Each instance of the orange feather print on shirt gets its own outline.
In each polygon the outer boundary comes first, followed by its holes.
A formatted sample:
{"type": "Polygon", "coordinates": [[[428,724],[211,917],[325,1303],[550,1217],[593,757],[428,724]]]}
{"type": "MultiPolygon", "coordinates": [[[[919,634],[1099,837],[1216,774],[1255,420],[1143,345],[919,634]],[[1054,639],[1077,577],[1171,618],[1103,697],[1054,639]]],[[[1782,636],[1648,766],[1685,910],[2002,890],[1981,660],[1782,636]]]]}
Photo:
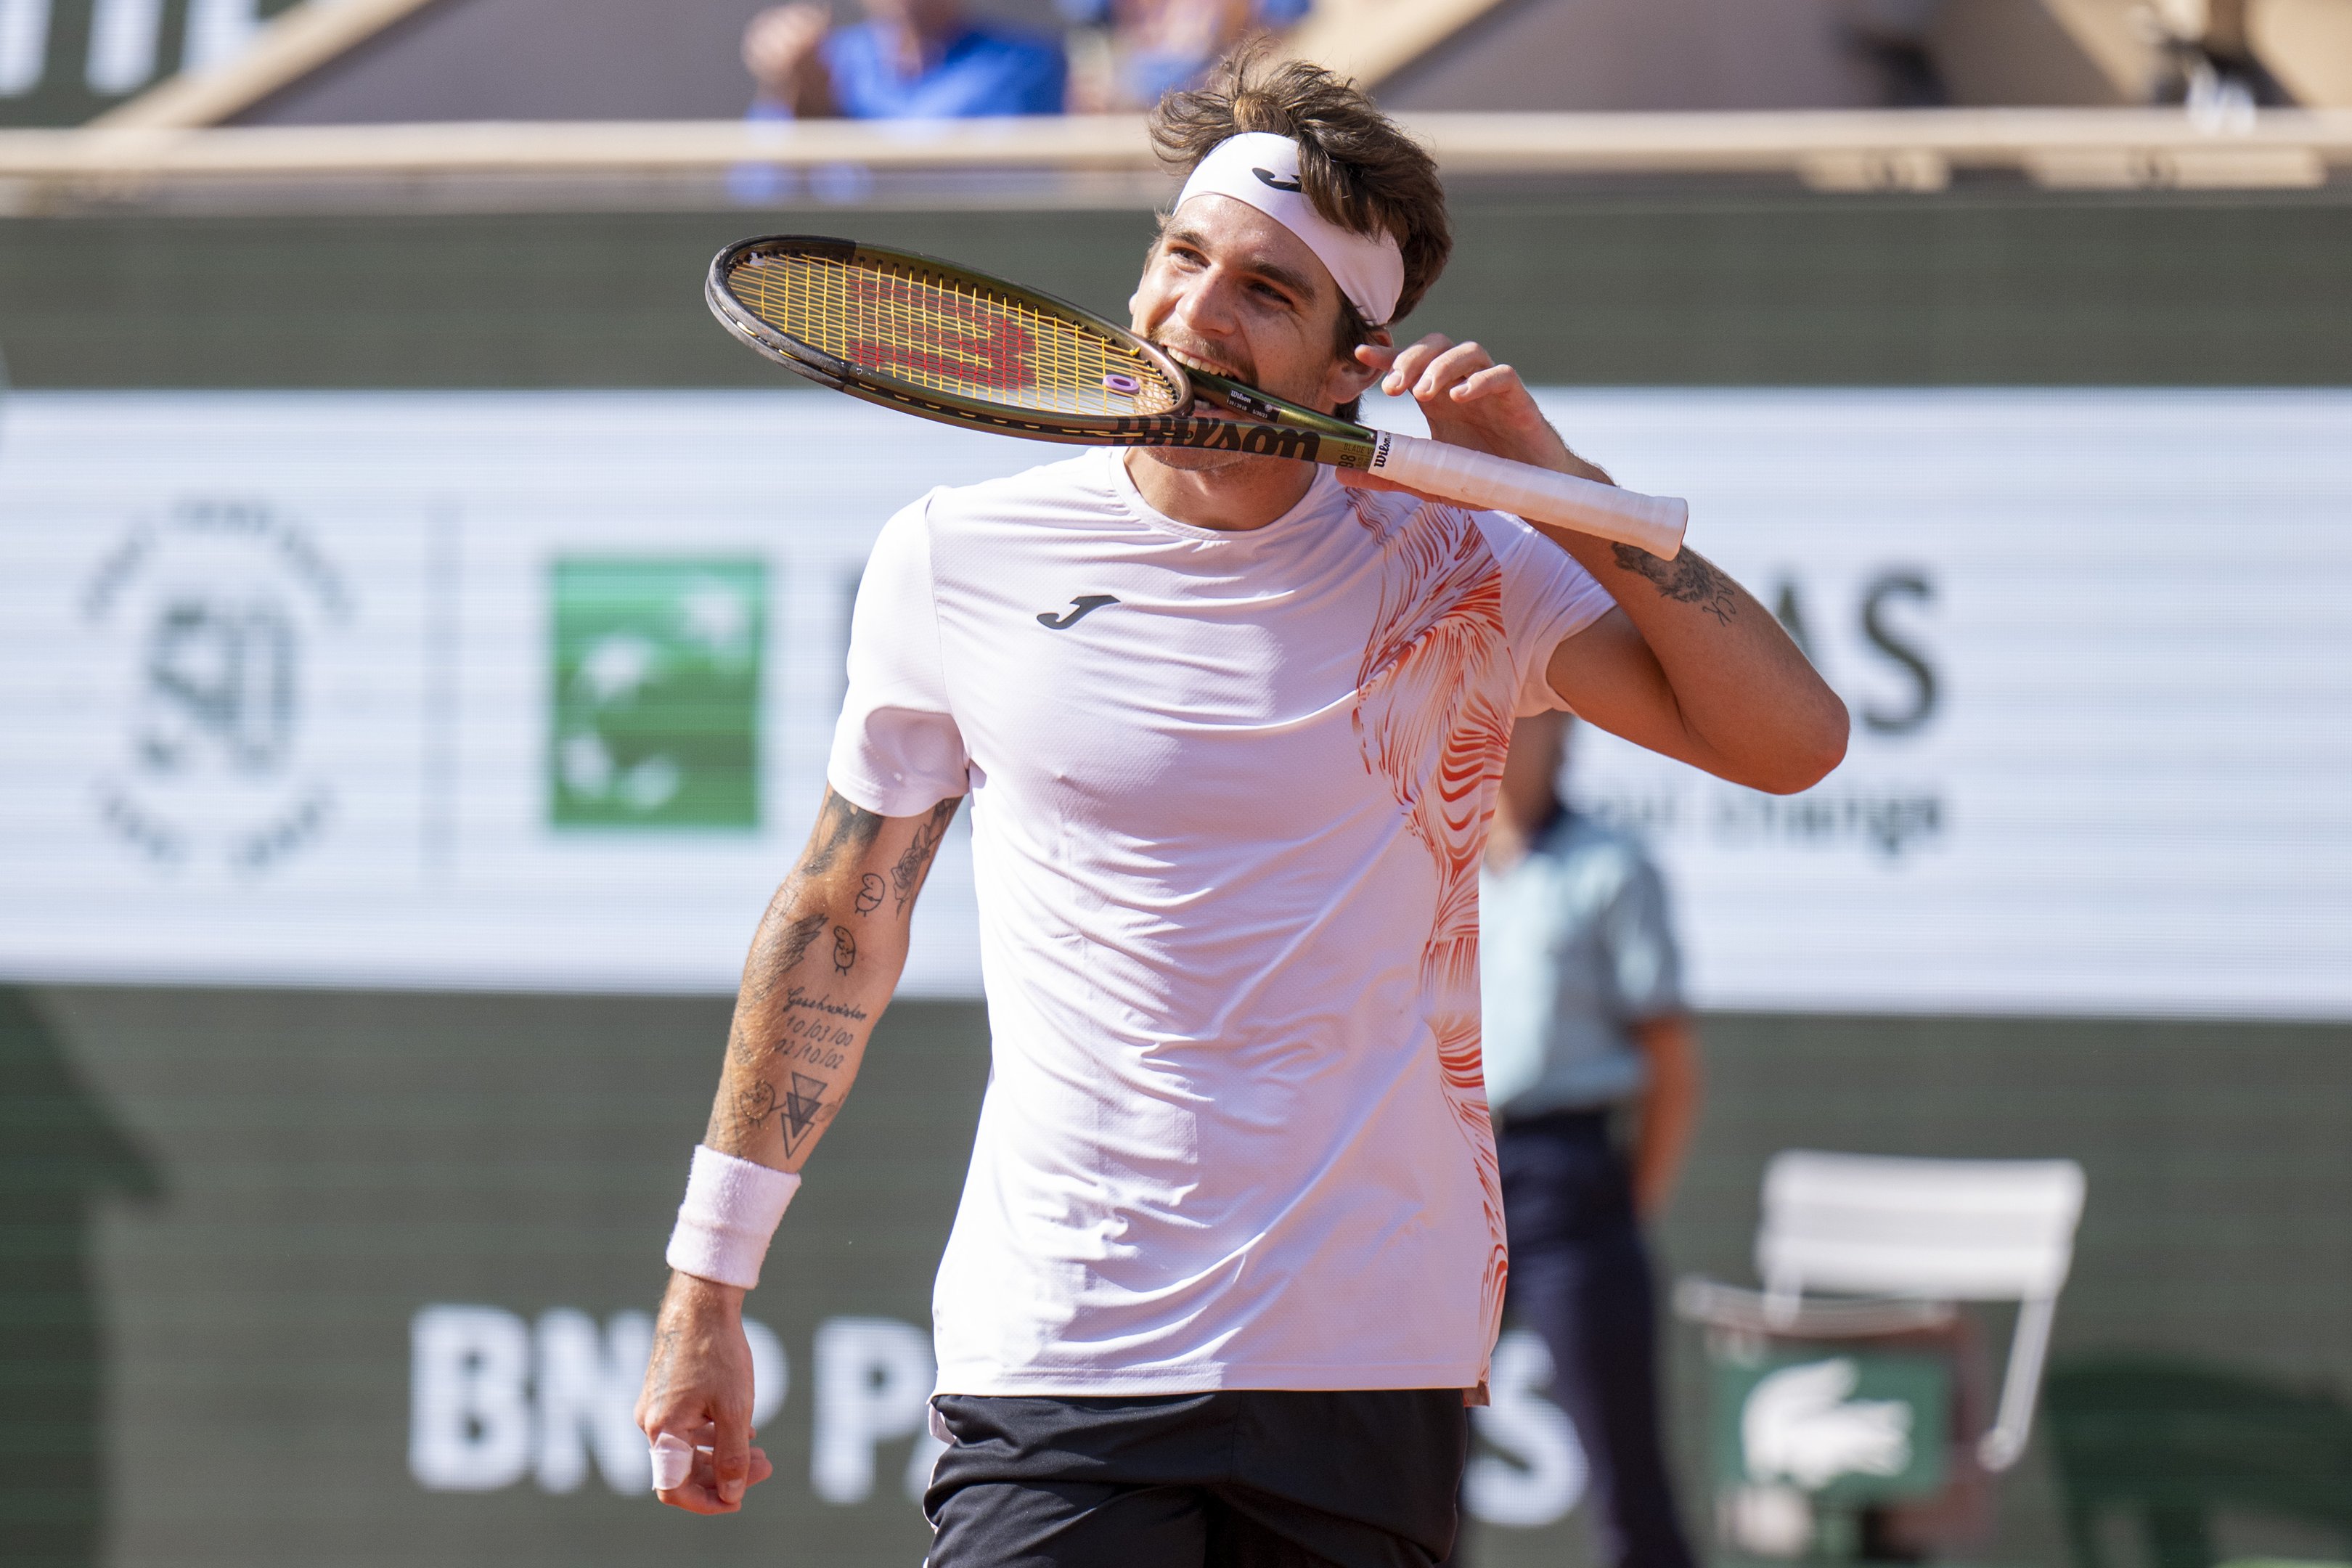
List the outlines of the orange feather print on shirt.
{"type": "Polygon", "coordinates": [[[1351,489],[1351,510],[1382,552],[1382,591],[1360,670],[1353,720],[1367,768],[1388,781],[1412,832],[1429,849],[1437,871],[1438,897],[1422,964],[1422,981],[1448,1101],[1478,1169],[1491,1239],[1482,1294],[1490,1345],[1498,1328],[1508,1265],[1499,1175],[1483,1079],[1478,994],[1478,876],[1488,816],[1513,727],[1514,675],[1506,642],[1500,567],[1473,516],[1457,509],[1351,489]]]}

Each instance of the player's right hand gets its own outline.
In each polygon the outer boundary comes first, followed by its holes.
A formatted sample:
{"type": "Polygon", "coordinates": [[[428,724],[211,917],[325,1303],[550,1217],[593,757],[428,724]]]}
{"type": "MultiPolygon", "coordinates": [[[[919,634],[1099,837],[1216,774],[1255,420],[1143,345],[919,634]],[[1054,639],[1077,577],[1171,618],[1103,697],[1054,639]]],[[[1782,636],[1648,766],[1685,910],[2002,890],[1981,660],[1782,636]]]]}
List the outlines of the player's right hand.
{"type": "Polygon", "coordinates": [[[740,1321],[741,1289],[675,1272],[656,1321],[653,1349],[635,1418],[650,1444],[667,1433],[696,1449],[691,1472],[680,1485],[656,1491],[662,1501],[699,1514],[738,1512],[746,1489],[774,1473],[763,1451],[751,1446],[752,1360],[740,1321]]]}

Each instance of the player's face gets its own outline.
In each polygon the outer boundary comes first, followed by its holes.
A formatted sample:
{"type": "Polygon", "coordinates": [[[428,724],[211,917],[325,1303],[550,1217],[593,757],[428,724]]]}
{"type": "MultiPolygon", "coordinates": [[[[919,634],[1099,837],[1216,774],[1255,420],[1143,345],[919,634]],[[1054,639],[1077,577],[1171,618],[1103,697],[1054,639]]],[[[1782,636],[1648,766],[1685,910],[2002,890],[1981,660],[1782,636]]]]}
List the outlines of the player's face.
{"type": "MultiPolygon", "coordinates": [[[[1297,236],[1250,205],[1224,195],[1197,195],[1174,215],[1150,255],[1142,279],[1130,302],[1131,330],[1168,350],[1181,363],[1224,375],[1309,407],[1329,411],[1360,394],[1376,374],[1338,350],[1340,295],[1324,265],[1297,236]]],[[[1153,455],[1178,467],[1221,467],[1236,455],[1169,448],[1153,455]]]]}

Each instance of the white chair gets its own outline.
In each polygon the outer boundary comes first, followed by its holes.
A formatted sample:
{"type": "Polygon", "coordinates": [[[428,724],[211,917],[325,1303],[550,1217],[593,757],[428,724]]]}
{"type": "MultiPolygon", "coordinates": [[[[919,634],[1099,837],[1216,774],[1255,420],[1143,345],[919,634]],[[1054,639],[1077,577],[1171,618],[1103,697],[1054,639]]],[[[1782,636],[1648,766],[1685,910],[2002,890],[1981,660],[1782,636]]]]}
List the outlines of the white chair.
{"type": "Polygon", "coordinates": [[[1765,1176],[1755,1262],[1766,1288],[1761,1303],[1766,1322],[1783,1328],[1798,1321],[1807,1291],[1886,1297],[1922,1302],[2018,1301],[2020,1310],[1994,1424],[1979,1439],[1977,1458],[1988,1471],[2005,1471],[2025,1449],[2057,1300],[2068,1272],[2085,1189],[2083,1169],[2073,1161],[1931,1160],[1786,1151],[1772,1159],[1765,1176]]]}

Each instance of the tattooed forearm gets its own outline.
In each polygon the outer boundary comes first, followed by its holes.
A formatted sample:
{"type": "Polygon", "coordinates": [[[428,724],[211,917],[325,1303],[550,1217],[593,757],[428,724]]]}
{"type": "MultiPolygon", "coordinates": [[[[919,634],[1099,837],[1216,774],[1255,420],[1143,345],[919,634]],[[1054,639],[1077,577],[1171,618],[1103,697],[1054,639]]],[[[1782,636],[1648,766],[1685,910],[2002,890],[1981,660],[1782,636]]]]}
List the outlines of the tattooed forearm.
{"type": "Polygon", "coordinates": [[[1702,557],[1685,548],[1672,561],[1662,560],[1636,547],[1617,542],[1612,546],[1614,560],[1621,568],[1637,574],[1654,584],[1664,596],[1676,602],[1693,605],[1722,624],[1727,624],[1737,612],[1737,596],[1733,584],[1702,557]]]}
{"type": "Polygon", "coordinates": [[[845,849],[855,856],[871,847],[883,826],[885,818],[854,805],[828,787],[820,813],[818,826],[800,868],[803,875],[815,876],[830,870],[845,849]]]}
{"type": "Polygon", "coordinates": [[[887,820],[828,791],[808,847],[772,899],[755,939],[730,1032],[727,1060],[711,1118],[711,1146],[795,1168],[823,1136],[855,1079],[874,1019],[887,1005],[906,951],[906,910],[914,900],[961,802],[950,798],[913,820],[887,820]],[[895,892],[898,919],[866,920],[888,908],[895,892]]]}
{"type": "Polygon", "coordinates": [[[937,804],[918,827],[907,848],[891,868],[890,875],[896,897],[895,909],[901,913],[919,889],[961,799],[952,797],[937,804]]]}

